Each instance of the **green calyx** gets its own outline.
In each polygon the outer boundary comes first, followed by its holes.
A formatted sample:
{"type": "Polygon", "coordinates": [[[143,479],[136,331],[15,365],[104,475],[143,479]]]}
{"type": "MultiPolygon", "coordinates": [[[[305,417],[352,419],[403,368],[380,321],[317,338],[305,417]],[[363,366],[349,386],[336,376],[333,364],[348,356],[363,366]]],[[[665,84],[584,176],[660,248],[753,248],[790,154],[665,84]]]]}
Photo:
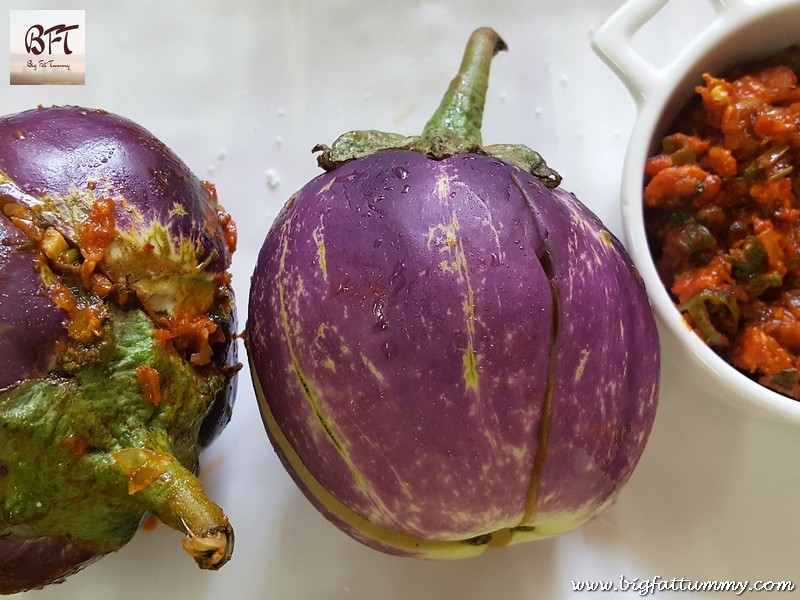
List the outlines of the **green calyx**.
{"type": "Polygon", "coordinates": [[[472,153],[496,157],[529,172],[541,180],[546,187],[554,188],[560,184],[561,178],[557,172],[547,166],[541,155],[527,147],[519,145],[496,145],[484,146],[482,142],[481,127],[491,61],[498,52],[507,50],[506,44],[493,29],[484,27],[473,32],[468,41],[458,73],[452,81],[439,106],[419,136],[409,136],[372,130],[363,130],[347,132],[335,140],[332,146],[316,145],[312,151],[320,153],[317,158],[319,166],[328,171],[332,170],[347,162],[379,152],[404,150],[420,152],[432,159],[439,160],[458,154],[472,153]]]}
{"type": "Polygon", "coordinates": [[[0,394],[0,536],[30,538],[66,536],[82,548],[101,554],[117,550],[131,539],[146,513],[156,514],[164,523],[187,534],[183,546],[202,568],[217,569],[229,560],[233,547],[233,531],[223,511],[208,498],[195,474],[198,464],[197,437],[202,421],[217,393],[225,386],[225,375],[211,372],[201,373],[156,339],[153,321],[139,307],[128,310],[108,306],[100,340],[70,350],[55,371],[40,379],[26,381],[0,394]],[[155,399],[140,375],[143,366],[157,374],[159,393],[155,399]]]}

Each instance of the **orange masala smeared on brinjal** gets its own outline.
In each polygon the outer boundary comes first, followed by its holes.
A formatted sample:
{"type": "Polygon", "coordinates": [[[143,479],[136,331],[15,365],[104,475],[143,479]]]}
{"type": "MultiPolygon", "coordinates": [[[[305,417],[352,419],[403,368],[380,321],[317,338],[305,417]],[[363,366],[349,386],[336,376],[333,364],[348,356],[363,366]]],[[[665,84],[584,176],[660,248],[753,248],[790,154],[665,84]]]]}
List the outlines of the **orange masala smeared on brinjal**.
{"type": "Polygon", "coordinates": [[[800,88],[798,84],[800,50],[792,47],[764,61],[743,67],[721,78],[706,73],[695,97],[686,105],[662,141],[661,151],[647,160],[644,199],[649,240],[662,279],[688,322],[717,353],[765,386],[800,400],[800,176],[800,88]]]}
{"type": "Polygon", "coordinates": [[[217,436],[230,419],[238,366],[235,343],[236,316],[228,269],[236,241],[235,224],[218,202],[214,185],[199,181],[168,148],[140,126],[106,111],[69,107],[40,108],[0,118],[0,340],[0,593],[12,593],[56,582],[128,542],[148,512],[185,534],[183,545],[202,568],[217,569],[227,562],[233,550],[233,530],[223,511],[208,497],[196,476],[199,451],[217,436]]]}

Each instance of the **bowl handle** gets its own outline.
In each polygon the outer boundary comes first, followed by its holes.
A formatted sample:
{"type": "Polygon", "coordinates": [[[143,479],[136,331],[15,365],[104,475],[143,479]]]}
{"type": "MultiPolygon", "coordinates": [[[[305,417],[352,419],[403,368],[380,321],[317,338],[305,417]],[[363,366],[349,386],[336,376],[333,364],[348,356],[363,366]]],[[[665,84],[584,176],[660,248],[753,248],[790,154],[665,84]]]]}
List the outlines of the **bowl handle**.
{"type": "MultiPolygon", "coordinates": [[[[628,0],[598,29],[592,39],[592,47],[600,57],[621,79],[639,107],[658,83],[665,75],[670,67],[657,68],[635,51],[631,42],[636,32],[653,18],[670,0],[628,0]]],[[[712,4],[717,16],[723,11],[743,0],[706,0],[712,4]]],[[[675,64],[675,59],[669,64],[675,64]]]]}

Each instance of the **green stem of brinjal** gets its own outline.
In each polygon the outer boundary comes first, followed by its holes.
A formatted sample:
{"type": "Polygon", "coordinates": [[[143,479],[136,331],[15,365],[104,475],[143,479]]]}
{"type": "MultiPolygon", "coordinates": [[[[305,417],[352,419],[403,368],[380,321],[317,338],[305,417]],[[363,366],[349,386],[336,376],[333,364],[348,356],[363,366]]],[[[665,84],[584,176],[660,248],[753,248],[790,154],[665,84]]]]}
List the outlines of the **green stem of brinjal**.
{"type": "Polygon", "coordinates": [[[167,452],[156,452],[142,448],[127,448],[110,453],[116,464],[128,478],[128,493],[142,506],[159,517],[167,525],[186,534],[182,545],[201,568],[215,570],[224,565],[230,558],[233,551],[234,539],[233,529],[223,511],[209,499],[196,476],[180,464],[174,456],[167,452]]]}
{"type": "Polygon", "coordinates": [[[461,64],[439,106],[427,123],[421,135],[408,137],[400,134],[373,130],[355,130],[342,135],[329,147],[321,143],[312,150],[321,153],[317,158],[318,164],[328,172],[348,162],[380,152],[394,150],[400,151],[407,150],[419,152],[434,160],[441,160],[455,155],[472,153],[492,156],[503,160],[535,176],[546,186],[551,188],[559,185],[561,179],[557,172],[550,168],[539,154],[526,146],[511,144],[483,146],[481,128],[492,59],[500,51],[508,49],[506,44],[492,28],[482,27],[472,32],[465,49],[461,64]]]}
{"type": "Polygon", "coordinates": [[[420,147],[429,145],[428,154],[436,159],[439,152],[449,155],[464,152],[473,152],[481,148],[482,142],[482,122],[486,96],[488,89],[490,68],[493,57],[499,52],[507,49],[507,45],[492,28],[483,27],[474,31],[468,40],[458,72],[451,82],[439,106],[427,123],[417,143],[420,147]]]}

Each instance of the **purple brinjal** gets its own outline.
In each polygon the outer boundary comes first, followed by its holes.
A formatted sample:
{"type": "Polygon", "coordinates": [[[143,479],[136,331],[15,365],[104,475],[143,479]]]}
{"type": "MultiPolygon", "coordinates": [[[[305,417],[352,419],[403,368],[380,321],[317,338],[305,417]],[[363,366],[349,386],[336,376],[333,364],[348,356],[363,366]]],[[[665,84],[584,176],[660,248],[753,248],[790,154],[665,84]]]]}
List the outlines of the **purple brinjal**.
{"type": "Polygon", "coordinates": [[[199,450],[212,441],[229,421],[235,395],[236,370],[236,315],[228,268],[236,243],[235,224],[219,203],[213,185],[199,180],[178,157],[148,131],[124,118],[103,111],[74,107],[39,108],[0,118],[0,593],[14,593],[59,581],[129,541],[149,512],[185,534],[183,545],[202,568],[217,569],[231,557],[234,534],[226,515],[205,493],[197,476],[199,450]]]}
{"type": "Polygon", "coordinates": [[[291,197],[267,234],[253,273],[245,343],[267,433],[280,459],[308,499],[338,527],[372,548],[405,556],[453,558],[477,554],[491,547],[552,536],[581,526],[614,500],[635,468],[649,436],[657,404],[660,352],[656,326],[644,287],[622,245],[584,205],[560,187],[561,179],[536,152],[522,146],[482,145],[481,125],[490,61],[506,45],[492,29],[481,28],[470,37],[459,72],[421,136],[411,137],[374,131],[354,131],[315,149],[324,172],[291,197]]]}

